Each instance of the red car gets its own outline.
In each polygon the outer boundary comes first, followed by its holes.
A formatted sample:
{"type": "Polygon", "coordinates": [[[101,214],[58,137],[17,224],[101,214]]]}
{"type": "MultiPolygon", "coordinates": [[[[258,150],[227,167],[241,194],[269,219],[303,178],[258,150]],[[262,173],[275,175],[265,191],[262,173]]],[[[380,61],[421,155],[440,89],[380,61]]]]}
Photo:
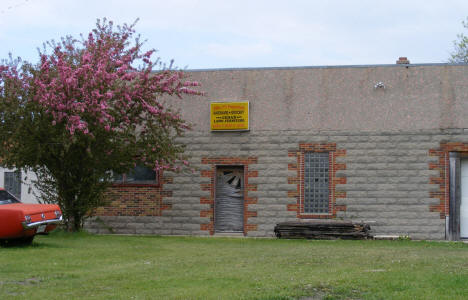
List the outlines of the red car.
{"type": "Polygon", "coordinates": [[[4,245],[13,244],[31,244],[36,234],[46,234],[56,228],[58,224],[62,222],[62,214],[58,205],[52,204],[23,204],[14,196],[3,188],[0,188],[0,244],[4,245]]]}

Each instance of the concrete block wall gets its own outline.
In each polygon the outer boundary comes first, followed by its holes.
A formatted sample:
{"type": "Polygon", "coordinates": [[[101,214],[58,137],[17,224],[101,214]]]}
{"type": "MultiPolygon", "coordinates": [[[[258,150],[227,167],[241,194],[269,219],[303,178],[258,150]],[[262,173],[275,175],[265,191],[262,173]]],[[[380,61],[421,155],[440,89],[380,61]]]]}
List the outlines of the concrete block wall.
{"type": "Polygon", "coordinates": [[[164,200],[170,207],[157,216],[125,216],[125,210],[119,215],[108,216],[104,214],[89,219],[86,226],[90,231],[100,233],[123,233],[177,235],[208,235],[212,233],[209,227],[212,217],[209,199],[213,197],[209,186],[212,182],[210,176],[213,166],[202,161],[207,158],[257,158],[254,162],[248,164],[248,172],[255,175],[248,178],[249,189],[246,193],[249,202],[248,209],[250,213],[244,224],[249,228],[244,235],[266,237],[273,236],[273,229],[277,222],[298,221],[297,212],[288,210],[288,206],[297,204],[297,199],[289,195],[297,189],[297,183],[287,180],[297,175],[297,171],[290,169],[290,165],[296,163],[296,158],[288,155],[290,151],[298,151],[300,143],[336,143],[336,148],[346,150],[346,156],[336,157],[336,163],[345,164],[345,169],[336,171],[336,178],[346,178],[334,188],[345,197],[335,199],[335,205],[346,208],[336,212],[335,218],[349,220],[370,222],[374,234],[408,235],[415,239],[445,239],[445,213],[431,208],[441,205],[441,199],[433,196],[440,189],[440,185],[431,182],[431,178],[440,176],[440,172],[429,166],[438,162],[438,157],[429,154],[431,150],[440,148],[442,143],[453,142],[468,143],[468,133],[462,129],[430,130],[374,132],[352,131],[313,131],[301,130],[233,132],[192,132],[178,141],[187,145],[187,154],[191,156],[190,163],[198,170],[194,173],[177,174],[165,172],[163,176],[170,179],[163,187],[163,192],[171,192],[171,196],[164,200]]]}

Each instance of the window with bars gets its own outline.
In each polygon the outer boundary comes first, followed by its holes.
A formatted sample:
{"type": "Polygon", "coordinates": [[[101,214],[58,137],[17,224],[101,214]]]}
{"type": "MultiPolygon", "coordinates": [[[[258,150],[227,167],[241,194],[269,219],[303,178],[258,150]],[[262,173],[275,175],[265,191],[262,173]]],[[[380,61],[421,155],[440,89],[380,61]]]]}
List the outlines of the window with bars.
{"type": "Polygon", "coordinates": [[[320,214],[329,212],[329,152],[304,152],[304,204],[304,213],[320,214]]]}
{"type": "Polygon", "coordinates": [[[6,190],[7,190],[12,194],[18,199],[21,199],[21,172],[19,171],[14,171],[12,172],[5,172],[4,175],[4,186],[6,190]]]}

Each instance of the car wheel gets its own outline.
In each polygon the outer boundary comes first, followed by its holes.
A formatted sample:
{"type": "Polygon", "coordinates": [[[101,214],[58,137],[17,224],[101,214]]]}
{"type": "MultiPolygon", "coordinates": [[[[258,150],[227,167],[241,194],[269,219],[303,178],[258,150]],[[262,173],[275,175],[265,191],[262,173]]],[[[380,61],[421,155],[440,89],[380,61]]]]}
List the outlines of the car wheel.
{"type": "Polygon", "coordinates": [[[18,240],[18,245],[25,245],[23,246],[31,245],[33,241],[35,236],[33,235],[34,236],[25,237],[18,240]]]}
{"type": "Polygon", "coordinates": [[[28,236],[30,237],[25,237],[16,239],[12,239],[0,240],[0,246],[5,247],[25,246],[31,245],[34,239],[34,236],[28,236]]]}

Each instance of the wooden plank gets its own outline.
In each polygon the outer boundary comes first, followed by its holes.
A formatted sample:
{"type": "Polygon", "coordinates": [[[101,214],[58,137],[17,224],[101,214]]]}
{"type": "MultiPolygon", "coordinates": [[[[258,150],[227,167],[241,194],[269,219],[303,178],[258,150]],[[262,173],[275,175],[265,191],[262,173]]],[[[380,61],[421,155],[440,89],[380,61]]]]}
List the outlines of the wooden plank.
{"type": "Polygon", "coordinates": [[[342,221],[313,221],[311,222],[286,222],[277,224],[274,229],[275,233],[278,238],[288,238],[295,239],[299,238],[312,239],[366,239],[371,238],[370,231],[370,225],[363,223],[357,223],[342,221]]]}

